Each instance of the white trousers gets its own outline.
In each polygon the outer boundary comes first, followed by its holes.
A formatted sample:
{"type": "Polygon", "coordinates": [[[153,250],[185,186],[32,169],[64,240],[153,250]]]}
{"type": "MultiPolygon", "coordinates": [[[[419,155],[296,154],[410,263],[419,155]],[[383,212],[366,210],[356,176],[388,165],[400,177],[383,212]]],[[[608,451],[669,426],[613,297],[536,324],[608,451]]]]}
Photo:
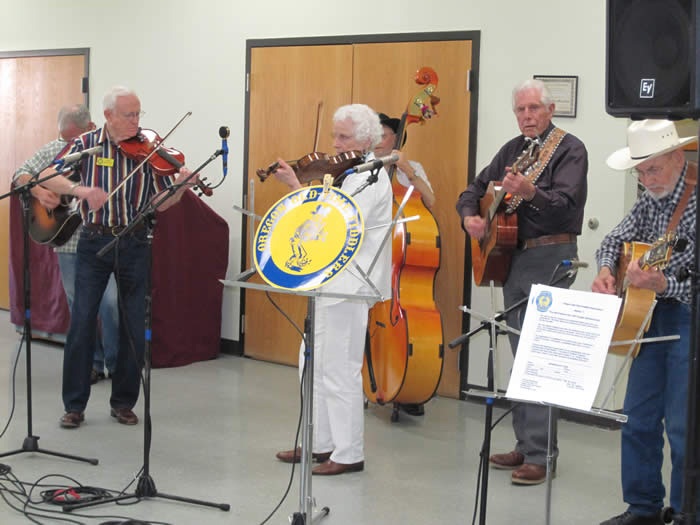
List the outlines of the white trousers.
{"type": "MultiPolygon", "coordinates": [[[[314,369],[313,422],[314,426],[312,451],[316,453],[332,452],[331,459],[338,463],[350,464],[364,460],[363,445],[364,421],[364,400],[362,386],[362,371],[368,310],[368,305],[363,302],[345,301],[332,303],[319,297],[316,301],[315,316],[314,369]]],[[[302,341],[300,352],[300,374],[303,369],[305,348],[302,341]]]]}

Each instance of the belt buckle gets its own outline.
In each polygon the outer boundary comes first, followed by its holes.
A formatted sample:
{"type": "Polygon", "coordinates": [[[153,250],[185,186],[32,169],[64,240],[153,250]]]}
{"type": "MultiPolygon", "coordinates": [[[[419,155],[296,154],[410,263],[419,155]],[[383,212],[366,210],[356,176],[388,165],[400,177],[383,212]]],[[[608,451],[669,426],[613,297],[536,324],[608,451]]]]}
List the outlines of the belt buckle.
{"type": "Polygon", "coordinates": [[[111,227],[111,235],[115,237],[120,233],[123,228],[121,225],[116,225],[111,227]]]}

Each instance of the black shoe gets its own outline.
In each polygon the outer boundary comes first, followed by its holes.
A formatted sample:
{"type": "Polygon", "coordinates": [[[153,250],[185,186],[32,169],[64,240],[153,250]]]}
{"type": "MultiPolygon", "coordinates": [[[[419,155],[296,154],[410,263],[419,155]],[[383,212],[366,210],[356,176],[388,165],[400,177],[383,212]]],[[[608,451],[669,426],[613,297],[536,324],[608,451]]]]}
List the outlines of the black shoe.
{"type": "Polygon", "coordinates": [[[400,409],[406,413],[413,416],[424,416],[424,404],[400,404],[400,409]]]}
{"type": "Polygon", "coordinates": [[[101,380],[105,379],[105,374],[94,369],[92,369],[91,372],[90,378],[91,384],[95,384],[101,380]]]}
{"type": "Polygon", "coordinates": [[[600,525],[663,525],[664,523],[659,514],[651,515],[644,515],[634,514],[628,511],[627,511],[622,514],[611,518],[605,521],[600,523],[600,525]]]}

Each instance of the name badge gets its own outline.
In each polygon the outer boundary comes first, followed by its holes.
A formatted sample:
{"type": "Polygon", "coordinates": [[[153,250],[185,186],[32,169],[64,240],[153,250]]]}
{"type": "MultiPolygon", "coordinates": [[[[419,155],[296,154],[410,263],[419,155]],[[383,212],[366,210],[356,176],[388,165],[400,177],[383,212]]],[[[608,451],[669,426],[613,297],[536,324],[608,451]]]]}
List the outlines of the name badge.
{"type": "Polygon", "coordinates": [[[97,165],[100,166],[112,168],[114,164],[114,158],[97,157],[96,162],[97,165]]]}

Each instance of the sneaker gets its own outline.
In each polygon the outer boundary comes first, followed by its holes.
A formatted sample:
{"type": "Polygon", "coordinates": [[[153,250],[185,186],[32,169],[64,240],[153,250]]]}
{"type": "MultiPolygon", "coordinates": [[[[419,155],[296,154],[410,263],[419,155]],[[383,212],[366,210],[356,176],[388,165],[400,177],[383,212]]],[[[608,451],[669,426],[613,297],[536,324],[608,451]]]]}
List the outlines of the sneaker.
{"type": "Polygon", "coordinates": [[[644,515],[634,514],[626,510],[624,513],[600,523],[600,525],[663,525],[664,522],[659,515],[644,515]]]}

